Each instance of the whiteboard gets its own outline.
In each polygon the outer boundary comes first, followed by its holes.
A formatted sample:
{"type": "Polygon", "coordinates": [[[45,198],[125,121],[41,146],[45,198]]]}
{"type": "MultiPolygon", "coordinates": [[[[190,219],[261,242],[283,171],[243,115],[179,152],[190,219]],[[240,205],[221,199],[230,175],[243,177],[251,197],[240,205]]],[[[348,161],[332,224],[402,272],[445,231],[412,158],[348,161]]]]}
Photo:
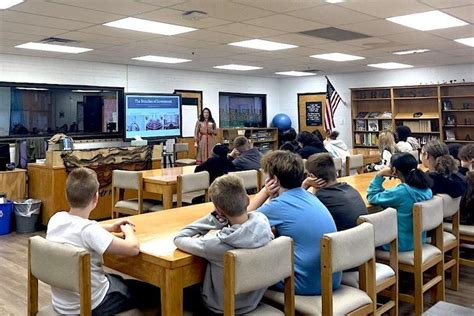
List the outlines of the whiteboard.
{"type": "Polygon", "coordinates": [[[194,105],[182,105],[182,137],[194,137],[194,132],[195,126],[198,116],[198,107],[194,105]]]}

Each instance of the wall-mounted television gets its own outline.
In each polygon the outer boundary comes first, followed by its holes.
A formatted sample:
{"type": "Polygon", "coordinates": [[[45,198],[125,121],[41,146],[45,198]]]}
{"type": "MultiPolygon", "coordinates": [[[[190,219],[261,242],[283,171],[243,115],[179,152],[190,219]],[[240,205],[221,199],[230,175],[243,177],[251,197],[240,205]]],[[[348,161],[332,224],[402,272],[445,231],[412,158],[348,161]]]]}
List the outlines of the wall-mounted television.
{"type": "Polygon", "coordinates": [[[224,128],[256,127],[266,127],[266,95],[262,94],[247,94],[239,93],[219,92],[219,127],[224,128]]]}
{"type": "Polygon", "coordinates": [[[181,136],[181,99],[180,95],[168,94],[153,94],[131,93],[125,95],[125,139],[129,140],[138,136],[145,139],[161,139],[172,138],[181,136]]]}

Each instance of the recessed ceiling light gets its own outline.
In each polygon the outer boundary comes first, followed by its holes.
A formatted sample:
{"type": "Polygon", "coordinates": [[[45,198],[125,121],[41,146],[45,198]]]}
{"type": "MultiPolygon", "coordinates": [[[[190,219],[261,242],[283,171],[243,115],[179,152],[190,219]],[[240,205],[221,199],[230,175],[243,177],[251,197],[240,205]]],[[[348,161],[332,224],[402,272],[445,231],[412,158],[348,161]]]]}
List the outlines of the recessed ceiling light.
{"type": "Polygon", "coordinates": [[[254,40],[249,40],[231,43],[227,45],[237,46],[256,49],[262,50],[271,51],[286,49],[298,47],[299,46],[294,45],[264,40],[256,39],[252,39],[254,40]]]}
{"type": "Polygon", "coordinates": [[[456,18],[449,15],[438,10],[431,11],[420,13],[406,15],[387,18],[386,20],[399,24],[422,31],[426,31],[461,26],[469,24],[456,18]]]}
{"type": "Polygon", "coordinates": [[[87,90],[79,89],[77,90],[72,90],[73,93],[100,93],[104,91],[100,90],[87,90]]]}
{"type": "Polygon", "coordinates": [[[283,72],[276,72],[275,74],[279,75],[292,76],[300,77],[301,76],[308,76],[317,75],[314,73],[309,72],[291,71],[287,71],[283,72]]]}
{"type": "Polygon", "coordinates": [[[187,27],[171,24],[159,22],[136,18],[131,17],[127,17],[122,19],[103,24],[106,26],[136,31],[152,33],[164,35],[174,35],[178,34],[185,33],[197,30],[196,28],[187,27]]]}
{"type": "Polygon", "coordinates": [[[50,44],[42,43],[28,42],[30,43],[27,43],[15,46],[17,48],[46,51],[56,52],[67,53],[71,53],[75,54],[80,53],[91,51],[93,49],[77,47],[61,45],[50,44]]]}
{"type": "Polygon", "coordinates": [[[192,60],[186,59],[176,58],[170,57],[147,55],[148,56],[144,56],[132,58],[134,60],[145,61],[163,63],[170,63],[172,64],[189,62],[192,60]]]}
{"type": "Polygon", "coordinates": [[[329,53],[325,54],[312,55],[309,57],[327,60],[342,62],[343,61],[348,61],[365,59],[365,57],[340,53],[329,53]]]}
{"type": "Polygon", "coordinates": [[[29,87],[16,87],[17,90],[25,90],[40,91],[46,91],[49,89],[45,88],[41,88],[29,87]]]}
{"type": "Polygon", "coordinates": [[[332,4],[337,3],[341,3],[346,1],[344,0],[326,0],[327,3],[331,3],[332,4]]]}
{"type": "Polygon", "coordinates": [[[251,66],[245,65],[231,64],[226,65],[215,66],[212,68],[221,69],[231,70],[244,71],[255,70],[262,69],[262,67],[251,66]]]}
{"type": "Polygon", "coordinates": [[[410,68],[414,67],[411,65],[400,63],[392,62],[388,62],[386,63],[368,64],[369,67],[381,68],[384,69],[398,69],[406,68],[410,68]]]}
{"type": "Polygon", "coordinates": [[[24,0],[4,0],[0,1],[0,10],[7,9],[24,2],[24,0]]]}
{"type": "Polygon", "coordinates": [[[471,38],[461,38],[453,40],[455,41],[462,44],[469,46],[474,47],[474,37],[469,37],[471,38]]]}
{"type": "Polygon", "coordinates": [[[428,52],[431,50],[427,49],[417,49],[413,50],[401,51],[393,52],[393,54],[400,55],[416,54],[421,53],[428,52]]]}

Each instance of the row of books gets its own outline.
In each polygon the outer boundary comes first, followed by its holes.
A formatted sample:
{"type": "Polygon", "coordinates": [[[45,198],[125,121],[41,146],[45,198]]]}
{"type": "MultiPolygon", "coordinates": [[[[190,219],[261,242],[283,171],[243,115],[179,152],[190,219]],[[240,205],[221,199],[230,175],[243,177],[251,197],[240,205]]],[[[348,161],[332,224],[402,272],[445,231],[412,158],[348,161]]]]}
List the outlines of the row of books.
{"type": "Polygon", "coordinates": [[[432,132],[431,123],[431,121],[429,120],[422,120],[418,121],[404,121],[401,123],[405,126],[409,127],[411,131],[415,133],[424,132],[432,132]]]}
{"type": "Polygon", "coordinates": [[[358,119],[391,119],[392,117],[392,113],[390,112],[358,112],[357,116],[355,117],[358,119]]]}
{"type": "Polygon", "coordinates": [[[378,134],[374,133],[356,133],[354,134],[355,140],[355,144],[357,145],[370,146],[378,146],[378,134]]]}
{"type": "Polygon", "coordinates": [[[379,120],[375,119],[370,119],[368,120],[356,120],[355,129],[357,131],[374,131],[374,132],[391,130],[392,129],[391,122],[390,120],[382,120],[380,126],[379,124],[379,120]]]}
{"type": "Polygon", "coordinates": [[[416,137],[414,138],[418,139],[419,143],[422,145],[426,144],[429,140],[434,140],[439,139],[439,136],[431,135],[416,137]]]}

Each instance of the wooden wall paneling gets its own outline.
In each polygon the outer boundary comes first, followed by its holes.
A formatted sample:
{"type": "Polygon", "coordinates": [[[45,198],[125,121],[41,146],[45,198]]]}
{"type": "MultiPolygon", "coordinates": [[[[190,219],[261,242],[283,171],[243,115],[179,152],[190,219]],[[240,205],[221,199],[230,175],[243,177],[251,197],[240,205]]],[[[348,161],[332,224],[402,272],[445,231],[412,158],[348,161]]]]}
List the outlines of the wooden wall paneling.
{"type": "MultiPolygon", "coordinates": [[[[198,113],[200,113],[203,107],[203,93],[202,91],[190,90],[175,90],[174,93],[176,94],[180,94],[182,98],[194,98],[198,100],[197,105],[198,109],[198,113]]],[[[178,142],[183,142],[188,143],[188,156],[187,158],[185,153],[179,153],[178,155],[178,159],[188,158],[195,158],[197,153],[196,154],[196,149],[194,146],[194,138],[190,137],[186,137],[184,138],[178,138],[178,142]]]]}
{"type": "Polygon", "coordinates": [[[12,171],[0,171],[0,192],[5,193],[7,198],[10,200],[26,199],[26,170],[22,169],[16,169],[12,171]]]}

